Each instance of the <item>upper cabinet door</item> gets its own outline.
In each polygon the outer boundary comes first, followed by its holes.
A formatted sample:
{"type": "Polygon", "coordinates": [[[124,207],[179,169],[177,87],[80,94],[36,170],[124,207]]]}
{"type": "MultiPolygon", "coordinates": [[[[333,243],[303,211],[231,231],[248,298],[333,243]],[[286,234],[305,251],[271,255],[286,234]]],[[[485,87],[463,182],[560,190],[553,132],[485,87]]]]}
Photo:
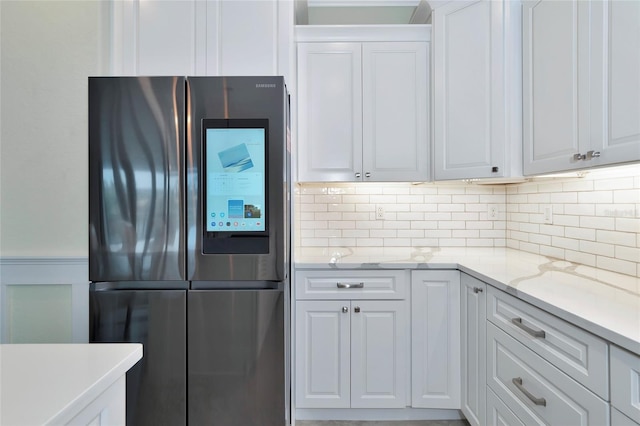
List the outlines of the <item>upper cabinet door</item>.
{"type": "Polygon", "coordinates": [[[290,59],[292,54],[293,2],[273,0],[132,0],[112,2],[112,74],[117,75],[284,75],[286,79],[291,77],[290,59]]]}
{"type": "Polygon", "coordinates": [[[640,160],[640,1],[615,0],[604,2],[591,2],[592,28],[591,32],[590,97],[590,149],[602,154],[592,159],[593,164],[609,164],[640,160]]]}
{"type": "Polygon", "coordinates": [[[436,180],[479,178],[512,177],[521,175],[521,90],[520,1],[507,2],[480,0],[476,1],[452,2],[435,9],[433,13],[434,127],[434,174],[436,180]]]}
{"type": "Polygon", "coordinates": [[[206,27],[207,3],[197,1],[164,1],[152,0],[146,1],[112,1],[112,20],[111,42],[112,62],[111,67],[113,75],[203,75],[206,70],[206,60],[205,53],[201,48],[206,38],[206,27]]]}
{"type": "Polygon", "coordinates": [[[543,0],[523,3],[523,127],[524,149],[524,174],[534,174],[580,167],[579,163],[573,160],[573,155],[580,152],[581,139],[586,136],[584,128],[579,128],[579,115],[585,113],[585,99],[577,95],[585,82],[579,70],[584,67],[583,56],[579,54],[580,49],[586,48],[579,39],[578,25],[579,1],[563,1],[543,0]]]}
{"type": "Polygon", "coordinates": [[[362,79],[361,66],[362,56],[360,43],[298,43],[298,147],[299,181],[360,181],[362,168],[362,79]]]}
{"type": "Polygon", "coordinates": [[[640,3],[636,1],[617,0],[592,2],[544,0],[525,2],[523,16],[524,171],[527,175],[578,169],[640,160],[640,3]]]}
{"type": "Polygon", "coordinates": [[[427,42],[378,42],[363,44],[363,102],[363,176],[365,181],[428,181],[429,149],[428,87],[429,77],[428,64],[429,46],[427,42]]]}

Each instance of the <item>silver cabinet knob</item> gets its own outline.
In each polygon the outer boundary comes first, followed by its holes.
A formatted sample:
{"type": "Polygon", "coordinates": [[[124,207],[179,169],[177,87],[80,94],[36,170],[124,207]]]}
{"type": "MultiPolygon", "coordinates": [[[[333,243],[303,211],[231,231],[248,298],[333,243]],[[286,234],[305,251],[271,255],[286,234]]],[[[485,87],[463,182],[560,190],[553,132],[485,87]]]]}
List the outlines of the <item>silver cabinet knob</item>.
{"type": "Polygon", "coordinates": [[[591,160],[592,158],[596,158],[600,157],[601,153],[598,151],[593,151],[593,150],[587,152],[586,157],[587,160],[591,160]]]}
{"type": "Polygon", "coordinates": [[[342,309],[342,311],[343,313],[347,313],[349,309],[348,308],[347,306],[343,306],[342,309]]]}
{"type": "Polygon", "coordinates": [[[577,153],[573,155],[573,160],[578,161],[583,160],[587,157],[585,155],[578,153],[577,153]]]}
{"type": "Polygon", "coordinates": [[[483,289],[478,287],[474,287],[473,290],[474,293],[482,293],[483,291],[483,289]]]}
{"type": "Polygon", "coordinates": [[[354,312],[356,313],[360,313],[360,308],[361,307],[357,306],[354,308],[354,312]]]}
{"type": "Polygon", "coordinates": [[[356,178],[360,178],[361,177],[361,173],[360,172],[356,172],[355,175],[356,178]]]}
{"type": "Polygon", "coordinates": [[[366,172],[365,175],[366,178],[370,178],[371,177],[371,173],[370,172],[366,172]]]}

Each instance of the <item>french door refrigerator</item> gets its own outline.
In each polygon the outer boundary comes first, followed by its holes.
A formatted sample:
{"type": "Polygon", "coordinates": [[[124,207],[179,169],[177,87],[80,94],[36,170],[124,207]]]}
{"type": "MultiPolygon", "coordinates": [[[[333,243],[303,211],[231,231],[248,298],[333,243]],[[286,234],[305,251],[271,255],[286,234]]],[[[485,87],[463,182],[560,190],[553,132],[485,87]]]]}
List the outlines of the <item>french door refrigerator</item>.
{"type": "Polygon", "coordinates": [[[127,425],[280,425],[289,424],[289,322],[290,216],[289,101],[283,77],[89,77],[89,146],[90,342],[142,342],[145,357],[127,374],[127,425]]]}

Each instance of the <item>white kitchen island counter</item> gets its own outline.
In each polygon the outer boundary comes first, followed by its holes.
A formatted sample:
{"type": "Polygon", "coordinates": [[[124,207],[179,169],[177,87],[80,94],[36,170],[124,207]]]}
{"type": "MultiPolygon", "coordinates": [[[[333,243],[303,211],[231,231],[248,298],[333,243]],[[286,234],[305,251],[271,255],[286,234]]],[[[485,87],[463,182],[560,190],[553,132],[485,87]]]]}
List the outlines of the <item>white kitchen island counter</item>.
{"type": "Polygon", "coordinates": [[[0,426],[26,425],[30,426],[72,424],[125,425],[126,400],[125,373],[142,358],[142,345],[137,343],[125,344],[10,344],[0,345],[0,426]]]}
{"type": "Polygon", "coordinates": [[[335,247],[296,249],[295,269],[458,269],[487,283],[551,313],[632,352],[640,355],[640,278],[629,276],[544,256],[507,248],[437,248],[421,247],[380,249],[335,247]]]}

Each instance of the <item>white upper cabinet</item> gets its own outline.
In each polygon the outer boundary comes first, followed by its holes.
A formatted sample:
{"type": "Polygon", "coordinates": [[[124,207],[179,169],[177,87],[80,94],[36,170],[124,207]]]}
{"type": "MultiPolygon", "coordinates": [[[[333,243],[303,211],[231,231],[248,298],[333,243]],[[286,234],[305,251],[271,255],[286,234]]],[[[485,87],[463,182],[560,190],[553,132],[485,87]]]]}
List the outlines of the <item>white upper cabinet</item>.
{"type": "Polygon", "coordinates": [[[436,180],[479,178],[494,178],[517,177],[522,175],[521,122],[521,5],[519,1],[506,1],[477,0],[473,1],[453,1],[433,10],[433,80],[434,174],[436,180]]]}
{"type": "Polygon", "coordinates": [[[525,2],[523,8],[523,115],[524,173],[528,175],[578,169],[640,160],[640,2],[619,0],[601,2],[541,0],[525,2]]]}
{"type": "MultiPolygon", "coordinates": [[[[321,37],[298,43],[298,181],[424,181],[429,179],[429,130],[428,103],[429,71],[428,67],[429,45],[428,41],[363,41],[362,36],[353,31],[344,36],[339,32],[334,38],[340,41],[322,42],[321,37]]],[[[425,26],[415,26],[414,33],[424,40],[428,39],[429,33],[425,26]]],[[[378,36],[373,38],[385,39],[385,29],[379,29],[378,36]]],[[[322,30],[329,35],[332,26],[322,30]]]]}
{"type": "Polygon", "coordinates": [[[289,82],[293,41],[293,3],[289,1],[267,0],[132,0],[112,2],[112,24],[111,31],[112,73],[116,75],[284,75],[289,82]]]}
{"type": "Polygon", "coordinates": [[[429,143],[428,126],[428,44],[424,42],[379,42],[377,43],[364,43],[362,47],[363,51],[363,164],[364,180],[385,181],[421,181],[428,180],[429,143]]]}
{"type": "Polygon", "coordinates": [[[361,180],[362,162],[362,102],[361,47],[359,43],[300,43],[298,47],[298,146],[299,181],[346,181],[361,180]]]}

